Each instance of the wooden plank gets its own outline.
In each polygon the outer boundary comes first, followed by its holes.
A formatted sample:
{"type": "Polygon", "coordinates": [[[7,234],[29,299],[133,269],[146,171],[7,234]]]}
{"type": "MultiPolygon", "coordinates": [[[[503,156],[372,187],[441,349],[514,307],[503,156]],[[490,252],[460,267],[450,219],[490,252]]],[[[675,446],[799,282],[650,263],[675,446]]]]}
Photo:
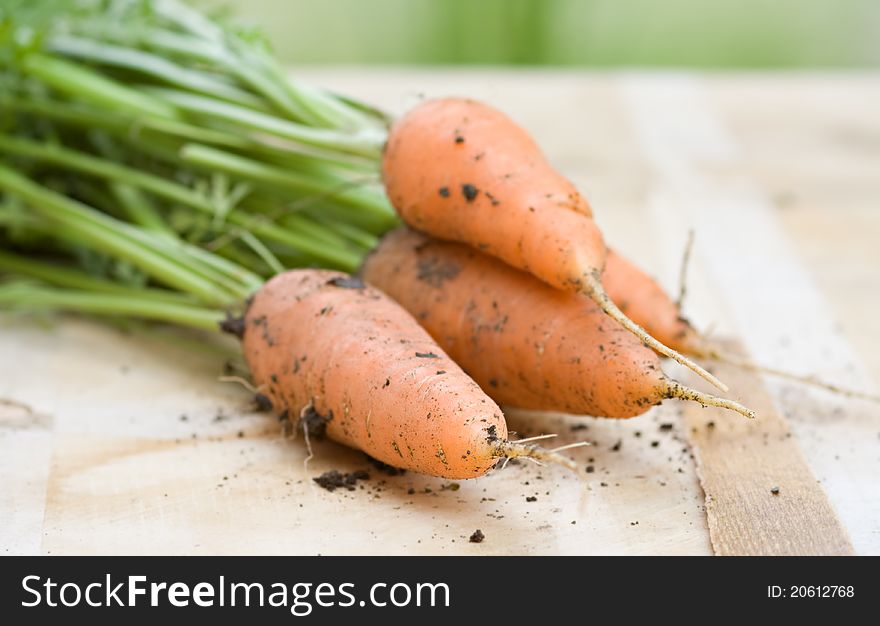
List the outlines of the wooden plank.
{"type": "Polygon", "coordinates": [[[49,473],[49,463],[52,446],[52,420],[50,415],[36,411],[27,404],[0,397],[0,475],[3,481],[0,494],[0,550],[6,556],[35,554],[39,549],[45,510],[45,496],[49,473]]]}
{"type": "MultiPolygon", "coordinates": [[[[691,275],[699,283],[685,312],[698,321],[717,320],[723,333],[738,337],[757,362],[871,391],[870,375],[840,331],[826,302],[802,264],[776,214],[773,201],[749,176],[749,166],[735,137],[715,111],[712,100],[699,78],[688,75],[634,75],[624,78],[621,91],[654,178],[646,200],[655,224],[660,225],[657,240],[667,248],[663,258],[679,260],[682,242],[689,227],[697,232],[691,275]]],[[[772,381],[773,400],[786,418],[813,471],[822,484],[860,554],[880,553],[880,538],[875,521],[880,513],[880,484],[875,480],[880,467],[877,451],[878,406],[772,381]]],[[[751,401],[749,393],[739,399],[751,401]]]]}
{"type": "Polygon", "coordinates": [[[710,536],[715,554],[727,556],[736,555],[849,555],[854,553],[849,537],[804,458],[784,418],[775,407],[773,400],[758,376],[750,372],[732,367],[719,367],[717,374],[730,385],[732,394],[745,398],[759,416],[756,420],[744,420],[719,409],[705,409],[693,404],[684,405],[683,412],[687,438],[693,449],[698,473],[704,491],[710,536]]]}

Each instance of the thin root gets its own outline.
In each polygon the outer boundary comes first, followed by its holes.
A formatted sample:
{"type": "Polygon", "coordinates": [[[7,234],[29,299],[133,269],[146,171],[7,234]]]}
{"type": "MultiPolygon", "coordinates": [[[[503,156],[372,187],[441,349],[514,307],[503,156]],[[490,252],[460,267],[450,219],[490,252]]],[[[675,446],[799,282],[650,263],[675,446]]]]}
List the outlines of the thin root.
{"type": "Polygon", "coordinates": [[[515,442],[506,441],[497,443],[493,451],[494,456],[501,458],[505,458],[505,462],[502,466],[502,469],[511,458],[524,458],[540,464],[543,462],[553,463],[562,465],[573,471],[577,471],[577,467],[574,461],[559,454],[552,450],[547,450],[531,444],[523,444],[519,441],[515,442]]]}
{"type": "Polygon", "coordinates": [[[734,411],[748,418],[753,419],[756,417],[754,411],[737,402],[708,394],[699,391],[685,386],[673,380],[668,380],[665,394],[667,398],[674,398],[695,401],[704,406],[713,406],[734,411]]]}
{"type": "Polygon", "coordinates": [[[626,316],[608,296],[597,275],[593,275],[586,281],[585,294],[591,297],[603,311],[635,335],[645,344],[656,352],[670,358],[691,370],[719,389],[725,392],[729,390],[727,386],[714,376],[696,363],[674,350],[666,346],[650,335],[642,328],[626,316]]]}
{"type": "Polygon", "coordinates": [[[554,433],[552,434],[545,434],[516,440],[517,443],[521,443],[532,442],[545,439],[554,438],[558,436],[558,435],[554,433]]]}
{"type": "Polygon", "coordinates": [[[240,376],[235,376],[226,375],[218,377],[219,382],[232,382],[237,383],[255,395],[260,393],[260,388],[254,386],[251,382],[240,376]]]}
{"type": "MultiPolygon", "coordinates": [[[[548,452],[557,453],[564,450],[571,449],[588,446],[592,445],[592,443],[587,441],[580,441],[550,449],[548,452]]],[[[520,441],[516,442],[520,444],[520,441]]]]}
{"type": "Polygon", "coordinates": [[[880,403],[880,395],[850,389],[826,382],[813,375],[799,375],[782,370],[757,364],[744,357],[726,353],[712,347],[707,347],[704,357],[734,366],[796,382],[825,390],[844,397],[860,399],[880,403]]]}
{"type": "Polygon", "coordinates": [[[687,274],[694,241],[694,229],[689,229],[687,239],[684,250],[680,269],[679,284],[679,292],[676,301],[676,307],[680,313],[683,309],[683,306],[687,291],[687,274]]]}
{"type": "Polygon", "coordinates": [[[308,463],[314,456],[312,447],[310,443],[308,424],[305,418],[305,413],[314,407],[311,402],[302,409],[300,416],[300,423],[302,427],[306,447],[308,454],[303,463],[304,471],[308,471],[308,463]]]}

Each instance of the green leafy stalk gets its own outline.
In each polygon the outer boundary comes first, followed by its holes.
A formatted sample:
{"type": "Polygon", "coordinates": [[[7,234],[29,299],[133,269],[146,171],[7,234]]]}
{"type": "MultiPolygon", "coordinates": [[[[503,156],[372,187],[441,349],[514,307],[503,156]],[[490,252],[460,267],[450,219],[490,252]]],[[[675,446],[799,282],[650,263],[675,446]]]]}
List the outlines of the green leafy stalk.
{"type": "Polygon", "coordinates": [[[399,223],[388,202],[376,186],[389,117],[366,104],[340,96],[288,76],[260,38],[205,16],[180,0],[6,0],[0,7],[0,112],[0,308],[24,310],[51,309],[158,320],[209,329],[215,327],[223,311],[240,307],[267,277],[293,266],[316,266],[354,271],[382,233],[399,223]]]}
{"type": "Polygon", "coordinates": [[[23,60],[23,70],[63,93],[86,98],[98,105],[125,110],[135,114],[142,114],[172,119],[176,119],[179,115],[174,107],[147,93],[126,87],[68,61],[38,53],[31,53],[23,60]]]}
{"type": "Polygon", "coordinates": [[[205,330],[216,331],[225,317],[225,313],[219,310],[208,309],[195,306],[163,301],[145,297],[141,290],[133,289],[128,293],[101,293],[91,292],[81,289],[60,289],[13,283],[0,286],[0,308],[32,312],[36,310],[58,310],[104,316],[147,319],[175,324],[205,330]]]}
{"type": "Polygon", "coordinates": [[[209,304],[227,305],[234,302],[235,297],[243,295],[226,293],[217,284],[203,278],[190,268],[156,250],[145,243],[146,233],[94,210],[86,205],[46,189],[6,167],[0,165],[0,189],[20,197],[49,220],[69,229],[80,239],[97,250],[131,263],[163,283],[195,296],[209,304]]]}

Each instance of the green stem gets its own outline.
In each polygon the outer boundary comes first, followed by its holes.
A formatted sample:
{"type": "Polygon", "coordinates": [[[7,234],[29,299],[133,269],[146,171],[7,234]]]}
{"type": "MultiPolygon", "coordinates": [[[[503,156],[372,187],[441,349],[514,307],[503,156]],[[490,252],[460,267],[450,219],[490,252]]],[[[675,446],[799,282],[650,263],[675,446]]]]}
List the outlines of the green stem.
{"type": "Polygon", "coordinates": [[[213,60],[235,75],[241,81],[268,99],[281,111],[294,120],[317,126],[323,126],[321,117],[315,115],[314,109],[306,105],[299,94],[294,90],[289,90],[274,77],[266,72],[265,62],[259,58],[255,58],[249,46],[242,44],[233,36],[228,36],[222,29],[188,6],[175,0],[162,0],[153,7],[159,15],[200,40],[202,54],[209,54],[213,60]]]}
{"type": "Polygon", "coordinates": [[[127,261],[158,280],[185,292],[190,293],[211,304],[228,304],[230,297],[219,290],[217,286],[168,258],[143,245],[143,239],[147,233],[114,219],[72,199],[48,190],[12,170],[0,165],[0,188],[20,197],[41,213],[71,230],[81,239],[95,249],[127,261]]]}
{"type": "Polygon", "coordinates": [[[343,132],[309,126],[194,94],[165,88],[144,87],[143,89],[185,112],[233,123],[273,136],[305,144],[379,159],[386,134],[378,129],[365,128],[355,131],[343,132]]]}
{"type": "MultiPolygon", "coordinates": [[[[0,135],[0,150],[59,165],[106,179],[124,182],[149,191],[161,197],[196,209],[212,216],[217,213],[215,206],[206,196],[172,181],[86,154],[53,145],[42,144],[0,135]]],[[[250,230],[259,237],[290,245],[320,260],[332,263],[340,269],[357,267],[360,258],[345,250],[330,248],[308,237],[273,224],[259,217],[233,210],[227,214],[227,222],[250,230]]],[[[211,154],[219,153],[232,159],[238,158],[215,150],[211,154]]],[[[244,160],[250,163],[260,163],[244,160]]]]}
{"type": "MultiPolygon", "coordinates": [[[[56,263],[44,262],[0,250],[0,270],[9,273],[31,277],[56,286],[105,294],[130,295],[134,289],[114,281],[98,278],[79,270],[61,266],[56,263]]],[[[192,304],[192,300],[185,294],[147,287],[138,287],[137,292],[140,298],[176,304],[192,304]]]]}
{"type": "Polygon", "coordinates": [[[23,66],[26,72],[39,79],[58,90],[70,96],[92,102],[112,109],[119,108],[138,114],[143,114],[174,119],[178,116],[174,107],[142,91],[127,87],[79,64],[37,53],[30,53],[23,59],[23,66]]]}
{"type": "Polygon", "coordinates": [[[12,284],[0,287],[0,308],[31,311],[42,308],[58,311],[86,313],[97,315],[132,317],[172,323],[200,329],[217,331],[221,322],[226,315],[221,311],[155,300],[150,298],[142,297],[138,290],[133,290],[128,294],[109,294],[70,290],[44,288],[25,285],[12,284]]]}
{"type": "Polygon", "coordinates": [[[40,97],[18,98],[0,94],[0,102],[4,108],[45,118],[66,124],[88,129],[100,128],[125,137],[138,137],[151,131],[183,140],[203,142],[238,149],[247,149],[257,145],[252,140],[236,136],[235,134],[210,128],[201,127],[184,122],[145,114],[124,115],[117,111],[88,108],[83,103],[74,103],[40,97]]]}
{"type": "Polygon", "coordinates": [[[136,49],[104,43],[80,37],[61,35],[50,38],[49,48],[58,53],[110,66],[128,69],[181,88],[257,110],[265,111],[266,107],[262,99],[233,85],[229,82],[201,71],[183,67],[163,57],[136,49]]]}
{"type": "Polygon", "coordinates": [[[278,191],[317,196],[346,208],[355,210],[351,217],[375,228],[384,229],[395,222],[395,215],[385,197],[360,186],[351,181],[313,175],[308,176],[206,146],[195,144],[187,144],[181,151],[181,158],[186,162],[210,170],[219,170],[273,188],[278,191]]]}
{"type": "Polygon", "coordinates": [[[109,181],[109,187],[112,195],[127,217],[134,223],[142,226],[147,230],[171,236],[177,236],[174,232],[162,218],[155,206],[150,202],[149,198],[136,187],[119,181],[109,181]]]}
{"type": "Polygon", "coordinates": [[[208,199],[195,191],[167,179],[127,167],[111,161],[55,145],[42,143],[0,135],[0,151],[7,152],[61,166],[109,180],[125,183],[147,190],[169,200],[199,209],[213,215],[215,210],[208,199]]]}

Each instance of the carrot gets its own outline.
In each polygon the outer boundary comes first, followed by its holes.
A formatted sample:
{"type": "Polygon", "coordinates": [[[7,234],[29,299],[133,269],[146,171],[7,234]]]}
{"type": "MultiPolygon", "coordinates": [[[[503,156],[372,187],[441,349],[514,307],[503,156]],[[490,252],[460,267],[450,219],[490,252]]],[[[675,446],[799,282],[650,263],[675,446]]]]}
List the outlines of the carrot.
{"type": "Polygon", "coordinates": [[[392,126],[383,154],[382,173],[387,195],[402,218],[411,226],[440,239],[465,243],[539,278],[557,289],[579,292],[591,297],[602,310],[656,351],[681,363],[724,391],[726,386],[697,364],[656,340],[622,313],[605,292],[600,279],[605,264],[606,248],[587,201],[568,180],[551,167],[532,138],[508,117],[488,105],[466,99],[429,100],[412,109],[392,126]]]}
{"type": "Polygon", "coordinates": [[[386,235],[364,264],[361,276],[399,302],[494,400],[502,404],[531,409],[624,418],[639,415],[666,398],[679,398],[732,409],[752,418],[752,412],[737,403],[698,392],[667,377],[661,369],[658,355],[609,317],[588,297],[552,288],[532,276],[464,245],[436,240],[404,227],[386,235]]]}
{"type": "Polygon", "coordinates": [[[678,305],[654,279],[633,263],[612,249],[609,249],[602,281],[609,296],[625,313],[663,343],[684,353],[700,357],[706,356],[704,351],[705,341],[689,321],[683,315],[678,305]]]}
{"type": "Polygon", "coordinates": [[[359,449],[388,464],[444,478],[473,478],[489,472],[499,458],[522,457],[572,464],[554,452],[510,440],[502,412],[406,312],[382,293],[345,274],[319,270],[294,270],[275,276],[257,292],[244,315],[243,350],[255,382],[275,408],[300,417],[305,434],[325,433],[331,439],[359,449]]]}
{"type": "Polygon", "coordinates": [[[802,376],[778,369],[757,364],[744,357],[734,354],[702,335],[683,314],[680,304],[682,299],[674,300],[653,278],[632,262],[614,250],[609,249],[602,281],[610,298],[632,319],[663,343],[683,353],[699,358],[715,360],[754,371],[763,372],[771,375],[824,389],[840,395],[865,399],[877,402],[880,398],[876,395],[849,389],[823,381],[813,376],[802,376]]]}

